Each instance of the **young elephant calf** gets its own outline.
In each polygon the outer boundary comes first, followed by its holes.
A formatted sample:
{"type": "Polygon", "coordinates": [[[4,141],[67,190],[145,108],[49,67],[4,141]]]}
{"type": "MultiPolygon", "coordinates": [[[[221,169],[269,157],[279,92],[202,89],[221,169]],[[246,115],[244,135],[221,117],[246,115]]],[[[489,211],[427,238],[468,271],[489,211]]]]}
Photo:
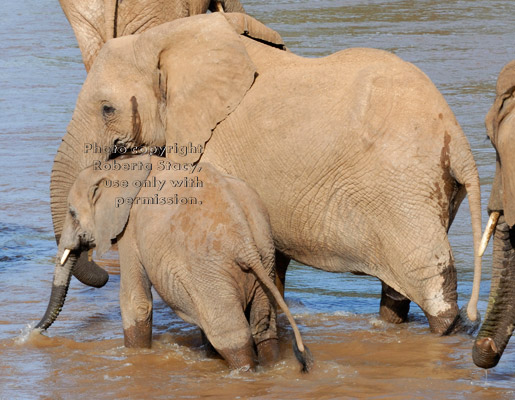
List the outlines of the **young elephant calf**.
{"type": "Polygon", "coordinates": [[[306,372],[312,361],[308,350],[303,344],[294,320],[272,281],[274,274],[274,247],[267,213],[257,194],[242,181],[220,173],[209,164],[198,163],[194,171],[175,171],[170,169],[173,165],[166,159],[147,156],[136,156],[93,165],[80,173],[69,194],[69,208],[59,246],[51,298],[46,314],[36,328],[47,329],[53,322],[62,308],[75,262],[81,251],[95,246],[99,257],[110,248],[112,239],[117,239],[120,256],[121,282],[120,299],[126,347],[150,347],[152,327],[152,285],[162,298],[185,321],[198,325],[214,348],[222,355],[232,368],[253,368],[255,344],[259,362],[265,364],[274,362],[278,355],[275,305],[269,296],[273,295],[291,322],[295,335],[296,355],[306,372]]]}

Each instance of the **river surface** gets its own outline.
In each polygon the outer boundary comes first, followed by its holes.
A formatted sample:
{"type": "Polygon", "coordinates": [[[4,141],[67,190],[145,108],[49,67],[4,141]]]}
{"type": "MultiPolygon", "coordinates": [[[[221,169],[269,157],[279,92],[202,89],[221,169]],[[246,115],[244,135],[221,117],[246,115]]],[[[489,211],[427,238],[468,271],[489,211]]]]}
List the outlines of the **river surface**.
{"type": "MultiPolygon", "coordinates": [[[[302,375],[291,351],[290,329],[283,314],[279,319],[282,360],[275,367],[248,375],[229,371],[223,361],[206,357],[196,328],[183,322],[155,296],[154,339],[152,350],[129,350],[124,348],[118,300],[119,277],[116,266],[110,266],[110,282],[102,289],[87,288],[74,279],[63,312],[45,336],[27,334],[43,314],[49,297],[55,249],[49,205],[49,180],[53,157],[70,119],[85,73],[73,33],[56,0],[3,0],[0,21],[0,399],[65,398],[192,398],[203,396],[214,398],[305,398],[328,399],[344,398],[445,399],[515,399],[515,340],[507,348],[500,364],[488,373],[474,366],[471,359],[472,338],[466,336],[438,337],[430,333],[421,309],[412,304],[409,324],[390,325],[378,320],[380,285],[376,279],[345,274],[332,274],[297,265],[288,270],[286,297],[316,360],[313,373],[302,375]]],[[[272,2],[242,0],[248,12],[278,31],[293,52],[308,57],[319,57],[347,47],[373,47],[391,51],[421,68],[444,94],[471,143],[481,176],[483,209],[486,205],[494,172],[495,155],[485,133],[483,119],[493,100],[496,78],[503,65],[515,57],[515,3],[511,0],[436,1],[278,0],[272,2]]],[[[465,200],[449,233],[458,270],[460,307],[470,295],[472,275],[472,239],[468,206],[465,200]]],[[[480,310],[484,316],[489,288],[491,247],[485,255],[480,310]]]]}

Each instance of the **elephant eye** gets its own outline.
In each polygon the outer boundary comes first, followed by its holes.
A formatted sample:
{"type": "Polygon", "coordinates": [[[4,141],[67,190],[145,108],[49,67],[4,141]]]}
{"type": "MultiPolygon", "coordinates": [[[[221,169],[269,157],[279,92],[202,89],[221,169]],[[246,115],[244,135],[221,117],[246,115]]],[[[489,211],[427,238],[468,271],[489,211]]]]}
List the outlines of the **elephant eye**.
{"type": "Polygon", "coordinates": [[[102,114],[104,118],[108,118],[112,116],[115,112],[116,111],[115,108],[107,104],[104,104],[102,107],[102,114]]]}
{"type": "Polygon", "coordinates": [[[70,209],[69,211],[72,218],[75,219],[77,218],[77,214],[75,210],[71,208],[70,209]]]}

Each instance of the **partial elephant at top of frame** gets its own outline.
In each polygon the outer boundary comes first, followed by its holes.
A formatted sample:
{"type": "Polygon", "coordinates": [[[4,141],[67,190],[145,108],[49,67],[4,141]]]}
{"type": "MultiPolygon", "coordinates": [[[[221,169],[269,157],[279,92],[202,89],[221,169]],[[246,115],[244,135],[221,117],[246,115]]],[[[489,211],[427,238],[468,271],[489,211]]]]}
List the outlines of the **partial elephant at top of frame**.
{"type": "Polygon", "coordinates": [[[239,0],[105,0],[59,0],[62,8],[69,22],[73,29],[79,45],[86,71],[89,71],[100,50],[108,39],[140,33],[166,22],[193,15],[216,11],[245,13],[245,11],[239,0]]]}

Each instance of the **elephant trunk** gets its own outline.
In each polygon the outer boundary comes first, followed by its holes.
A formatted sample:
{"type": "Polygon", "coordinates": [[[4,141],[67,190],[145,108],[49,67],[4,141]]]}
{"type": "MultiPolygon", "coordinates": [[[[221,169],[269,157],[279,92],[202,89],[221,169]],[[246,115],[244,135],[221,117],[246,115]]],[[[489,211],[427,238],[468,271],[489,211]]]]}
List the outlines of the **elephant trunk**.
{"type": "Polygon", "coordinates": [[[476,365],[483,368],[491,368],[497,365],[513,332],[515,323],[515,230],[510,228],[501,214],[494,236],[493,263],[490,296],[485,320],[479,332],[473,347],[473,360],[476,365]]]}
{"type": "MultiPolygon", "coordinates": [[[[54,160],[51,176],[50,190],[51,200],[51,210],[55,235],[57,243],[59,243],[67,211],[68,194],[77,176],[82,169],[89,165],[88,160],[86,156],[94,151],[89,150],[89,146],[93,147],[94,143],[85,143],[83,139],[79,139],[72,133],[76,124],[72,121],[70,125],[69,131],[64,137],[54,160]]],[[[73,271],[74,276],[84,284],[98,288],[104,286],[107,282],[109,277],[106,271],[88,259],[88,252],[83,252],[78,259],[77,263],[73,271]]]]}
{"type": "Polygon", "coordinates": [[[56,263],[50,300],[45,313],[40,322],[36,325],[35,329],[45,330],[53,324],[60,312],[64,304],[69,285],[72,272],[75,264],[77,260],[77,256],[75,252],[70,253],[63,265],[61,265],[61,256],[64,254],[60,246],[56,263]]]}

